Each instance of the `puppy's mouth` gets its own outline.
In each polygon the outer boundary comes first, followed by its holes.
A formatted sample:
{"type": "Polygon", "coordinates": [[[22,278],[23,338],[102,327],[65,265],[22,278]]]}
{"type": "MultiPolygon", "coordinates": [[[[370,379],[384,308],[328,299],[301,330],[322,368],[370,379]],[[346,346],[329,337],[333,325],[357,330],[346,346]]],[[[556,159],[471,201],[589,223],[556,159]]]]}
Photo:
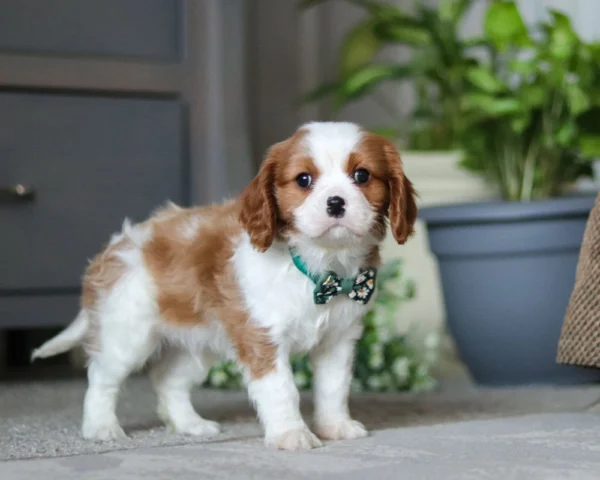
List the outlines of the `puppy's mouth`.
{"type": "Polygon", "coordinates": [[[356,231],[347,225],[337,221],[330,225],[317,236],[317,238],[321,238],[326,236],[341,237],[348,236],[346,235],[350,234],[356,237],[361,237],[364,235],[360,232],[356,231]]]}

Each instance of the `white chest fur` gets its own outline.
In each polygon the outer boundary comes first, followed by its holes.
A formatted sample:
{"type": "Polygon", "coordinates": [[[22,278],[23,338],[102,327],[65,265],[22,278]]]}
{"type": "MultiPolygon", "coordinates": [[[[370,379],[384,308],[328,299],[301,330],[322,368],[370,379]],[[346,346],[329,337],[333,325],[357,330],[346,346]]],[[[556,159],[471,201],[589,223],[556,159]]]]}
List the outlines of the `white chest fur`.
{"type": "Polygon", "coordinates": [[[264,253],[257,252],[250,244],[247,237],[243,235],[232,259],[245,302],[253,320],[259,325],[269,329],[275,343],[288,349],[290,353],[309,351],[326,336],[342,336],[356,329],[367,310],[367,306],[361,305],[344,295],[336,297],[326,305],[316,305],[313,300],[314,283],[294,266],[286,246],[281,245],[273,247],[264,253]]]}

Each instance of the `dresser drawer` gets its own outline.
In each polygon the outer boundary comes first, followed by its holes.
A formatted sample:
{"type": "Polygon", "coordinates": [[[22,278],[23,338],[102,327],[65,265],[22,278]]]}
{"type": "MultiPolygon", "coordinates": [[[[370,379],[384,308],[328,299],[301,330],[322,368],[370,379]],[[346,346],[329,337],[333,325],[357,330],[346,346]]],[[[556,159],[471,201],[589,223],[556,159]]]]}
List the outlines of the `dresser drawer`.
{"type": "Polygon", "coordinates": [[[136,98],[89,97],[85,96],[0,92],[0,189],[4,189],[0,197],[0,294],[17,290],[65,288],[77,287],[87,259],[94,255],[114,231],[119,229],[124,217],[142,221],[155,207],[169,199],[182,204],[186,199],[184,182],[188,172],[187,152],[183,144],[184,135],[182,107],[177,100],[136,98]],[[7,194],[6,189],[20,184],[36,193],[34,197],[7,194]]]}
{"type": "Polygon", "coordinates": [[[0,51],[12,53],[51,54],[66,56],[105,56],[115,58],[138,58],[151,61],[177,62],[181,56],[183,13],[182,0],[0,0],[0,51]]]}

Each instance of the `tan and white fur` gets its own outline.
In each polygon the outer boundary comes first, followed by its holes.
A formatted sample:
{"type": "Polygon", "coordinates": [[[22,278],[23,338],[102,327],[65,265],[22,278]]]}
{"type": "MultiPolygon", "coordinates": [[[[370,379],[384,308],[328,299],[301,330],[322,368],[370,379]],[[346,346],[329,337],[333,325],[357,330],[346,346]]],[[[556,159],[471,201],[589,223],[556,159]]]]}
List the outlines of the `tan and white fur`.
{"type": "Polygon", "coordinates": [[[362,267],[379,265],[379,247],[389,222],[394,238],[402,245],[411,234],[417,213],[412,185],[403,173],[400,158],[393,144],[350,123],[316,122],[303,125],[292,137],[270,148],[258,174],[238,199],[219,205],[184,209],[171,204],[152,215],[147,221],[132,226],[127,220],[122,229],[90,263],[84,275],[80,313],[68,328],[33,352],[32,358],[50,357],[82,343],[88,355],[88,389],[85,396],[82,432],[86,439],[107,440],[125,436],[114,411],[120,386],[127,376],[147,365],[158,396],[158,415],[179,434],[217,435],[220,425],[198,416],[190,401],[190,389],[203,382],[216,359],[233,359],[241,366],[250,398],[257,410],[268,446],[289,450],[319,447],[322,439],[352,439],[368,435],[363,425],[352,419],[347,406],[355,344],[362,331],[362,318],[369,308],[341,294],[325,305],[315,305],[312,297],[313,283],[294,266],[288,249],[293,246],[312,272],[334,271],[343,276],[355,276],[362,267]],[[307,425],[299,410],[299,396],[289,363],[290,354],[309,351],[314,373],[314,433],[307,425]],[[343,215],[332,216],[327,210],[328,199],[334,196],[344,199],[343,215]],[[310,175],[310,186],[301,186],[297,178],[310,175]],[[357,169],[367,170],[358,184],[357,169]]]}

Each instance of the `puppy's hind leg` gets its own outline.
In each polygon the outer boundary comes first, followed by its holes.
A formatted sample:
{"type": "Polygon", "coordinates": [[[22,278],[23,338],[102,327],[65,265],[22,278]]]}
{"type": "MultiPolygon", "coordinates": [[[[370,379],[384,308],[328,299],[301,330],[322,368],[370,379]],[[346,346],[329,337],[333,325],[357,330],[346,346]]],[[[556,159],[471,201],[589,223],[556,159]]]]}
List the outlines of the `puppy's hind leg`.
{"type": "Polygon", "coordinates": [[[175,348],[171,348],[166,351],[161,359],[152,368],[150,375],[158,396],[158,414],[162,421],[169,426],[177,433],[201,436],[210,436],[218,434],[220,430],[219,424],[202,418],[195,410],[191,402],[190,393],[192,388],[203,383],[207,376],[213,360],[210,354],[193,355],[175,348]]]}
{"type": "Polygon", "coordinates": [[[88,388],[85,396],[82,429],[83,437],[87,439],[106,441],[122,438],[126,436],[118,421],[116,414],[116,406],[119,390],[122,383],[130,373],[141,368],[156,348],[156,342],[152,330],[152,325],[145,319],[135,322],[135,329],[127,328],[133,326],[131,322],[120,322],[114,318],[109,318],[102,322],[102,337],[99,351],[91,354],[88,369],[88,388]]]}

